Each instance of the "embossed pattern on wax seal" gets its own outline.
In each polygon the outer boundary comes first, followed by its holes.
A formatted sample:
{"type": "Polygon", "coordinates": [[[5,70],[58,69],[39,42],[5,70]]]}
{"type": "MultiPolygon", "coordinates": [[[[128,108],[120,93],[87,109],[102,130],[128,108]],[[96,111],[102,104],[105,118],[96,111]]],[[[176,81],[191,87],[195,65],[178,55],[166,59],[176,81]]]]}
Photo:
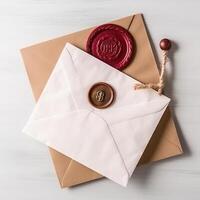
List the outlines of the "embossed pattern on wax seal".
{"type": "Polygon", "coordinates": [[[115,93],[114,90],[111,85],[108,84],[104,82],[97,82],[99,83],[95,83],[90,89],[88,94],[89,102],[95,107],[99,109],[101,109],[109,107],[113,102],[115,97],[115,93]]]}
{"type": "Polygon", "coordinates": [[[94,29],[88,38],[86,48],[87,52],[91,54],[99,59],[112,66],[119,70],[121,70],[125,68],[131,61],[132,60],[135,53],[135,49],[136,49],[133,37],[127,30],[122,27],[118,25],[112,24],[104,24],[94,29]]]}

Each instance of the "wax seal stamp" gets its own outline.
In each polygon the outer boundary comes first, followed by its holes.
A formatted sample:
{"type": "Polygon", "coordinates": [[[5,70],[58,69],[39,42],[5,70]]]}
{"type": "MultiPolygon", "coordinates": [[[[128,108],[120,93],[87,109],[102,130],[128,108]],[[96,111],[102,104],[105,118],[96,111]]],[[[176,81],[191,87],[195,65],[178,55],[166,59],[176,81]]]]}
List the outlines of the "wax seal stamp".
{"type": "Polygon", "coordinates": [[[119,70],[121,70],[125,68],[130,63],[134,56],[136,47],[135,46],[134,40],[132,36],[127,30],[122,27],[118,25],[110,24],[105,24],[100,26],[93,30],[89,37],[87,41],[86,48],[87,52],[91,54],[99,59],[112,66],[119,70]]]}
{"type": "Polygon", "coordinates": [[[95,84],[90,88],[88,95],[89,101],[94,107],[101,109],[104,108],[106,108],[112,104],[114,99],[115,93],[114,95],[114,90],[111,85],[108,84],[104,82],[99,82],[95,84]]]}

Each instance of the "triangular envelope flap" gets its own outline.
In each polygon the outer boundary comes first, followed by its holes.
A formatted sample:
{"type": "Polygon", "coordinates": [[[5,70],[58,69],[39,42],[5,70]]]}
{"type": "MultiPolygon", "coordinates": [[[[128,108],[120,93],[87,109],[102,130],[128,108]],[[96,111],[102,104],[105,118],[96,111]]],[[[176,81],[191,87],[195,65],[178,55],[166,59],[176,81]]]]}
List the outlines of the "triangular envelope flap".
{"type": "Polygon", "coordinates": [[[130,118],[142,116],[156,112],[162,110],[169,102],[171,100],[163,95],[161,96],[157,94],[157,92],[151,89],[143,90],[134,90],[134,84],[139,83],[138,81],[132,78],[110,66],[94,57],[79,49],[71,44],[67,43],[63,51],[66,52],[62,54],[63,58],[63,67],[66,72],[66,79],[70,86],[73,98],[79,108],[84,109],[89,109],[94,111],[99,114],[110,123],[116,123],[120,121],[126,120],[130,118]],[[89,90],[92,85],[98,82],[104,81],[112,85],[116,92],[116,99],[113,105],[106,109],[102,110],[96,109],[89,104],[87,95],[89,90]]]}
{"type": "Polygon", "coordinates": [[[52,157],[52,160],[54,165],[57,164],[57,166],[58,166],[60,170],[58,172],[56,169],[56,173],[61,186],[61,187],[65,186],[63,184],[63,180],[67,170],[71,162],[71,158],[66,157],[64,154],[62,154],[59,152],[55,150],[53,150],[50,148],[49,150],[52,157]]]}
{"type": "Polygon", "coordinates": [[[62,59],[62,53],[61,55],[47,82],[42,93],[41,94],[34,109],[29,121],[43,119],[55,116],[56,115],[61,115],[66,113],[67,112],[75,110],[75,106],[71,95],[69,85],[67,84],[66,77],[64,74],[63,70],[62,59]]]}
{"type": "Polygon", "coordinates": [[[110,179],[122,185],[122,186],[126,186],[129,176],[127,169],[123,160],[113,139],[109,129],[106,123],[100,118],[96,115],[89,111],[83,110],[78,111],[70,112],[63,115],[58,115],[53,117],[37,120],[31,120],[24,129],[24,132],[30,135],[34,138],[52,148],[70,157],[88,167],[110,179]],[[92,126],[93,123],[96,126],[92,126]]]}
{"type": "Polygon", "coordinates": [[[149,141],[159,122],[167,106],[167,104],[163,109],[158,112],[154,113],[144,116],[132,119],[118,123],[113,125],[112,124],[110,129],[111,129],[113,136],[123,158],[130,175],[132,175],[132,174],[140,159],[149,141]],[[132,131],[127,131],[127,130],[131,130],[132,131]]]}
{"type": "Polygon", "coordinates": [[[81,164],[80,163],[75,161],[71,161],[68,167],[66,168],[65,169],[65,173],[63,177],[61,185],[63,186],[61,187],[69,187],[86,182],[99,178],[103,178],[101,177],[103,176],[94,171],[81,164]]]}

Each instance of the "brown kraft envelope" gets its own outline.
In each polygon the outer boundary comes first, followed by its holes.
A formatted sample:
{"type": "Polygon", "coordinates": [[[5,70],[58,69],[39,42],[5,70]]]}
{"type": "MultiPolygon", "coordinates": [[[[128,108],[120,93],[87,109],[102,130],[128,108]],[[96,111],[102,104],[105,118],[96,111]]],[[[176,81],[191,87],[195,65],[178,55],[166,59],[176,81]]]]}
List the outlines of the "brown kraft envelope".
{"type": "MultiPolygon", "coordinates": [[[[22,49],[21,52],[25,65],[33,92],[36,102],[39,97],[55,65],[64,46],[68,42],[84,50],[85,50],[86,42],[89,35],[95,27],[77,32],[31,46],[22,49]]],[[[142,16],[141,14],[138,14],[130,16],[111,22],[111,23],[120,25],[129,31],[133,36],[135,40],[137,49],[136,54],[132,62],[123,72],[132,77],[144,83],[157,82],[159,77],[158,67],[155,60],[142,16]]],[[[139,164],[147,163],[163,159],[177,155],[182,154],[182,148],[177,133],[174,122],[171,116],[169,107],[164,114],[139,163],[139,164]]],[[[101,178],[101,175],[51,148],[49,149],[55,168],[61,187],[69,187],[93,180],[101,178]]]]}

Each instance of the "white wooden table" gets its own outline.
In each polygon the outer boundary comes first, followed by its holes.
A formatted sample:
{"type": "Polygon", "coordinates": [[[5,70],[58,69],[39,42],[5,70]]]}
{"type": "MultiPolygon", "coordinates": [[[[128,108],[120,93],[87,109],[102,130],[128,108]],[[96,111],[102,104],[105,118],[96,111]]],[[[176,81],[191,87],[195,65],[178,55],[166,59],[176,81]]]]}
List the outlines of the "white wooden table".
{"type": "Polygon", "coordinates": [[[0,2],[0,200],[40,200],[44,199],[53,200],[107,199],[168,200],[182,200],[187,199],[200,200],[200,82],[200,1],[172,0],[165,1],[159,0],[143,0],[139,1],[127,0],[60,0],[6,0],[0,2]],[[33,108],[34,104],[33,98],[20,54],[19,49],[28,45],[82,29],[96,24],[100,24],[120,17],[132,14],[134,12],[143,12],[155,46],[158,52],[158,43],[161,38],[168,37],[176,41],[177,47],[174,53],[173,72],[171,83],[168,83],[168,93],[173,99],[172,105],[181,140],[185,151],[185,155],[170,159],[137,169],[127,188],[123,188],[107,180],[103,180],[72,189],[60,189],[47,148],[27,136],[22,134],[21,130],[33,108]]]}

